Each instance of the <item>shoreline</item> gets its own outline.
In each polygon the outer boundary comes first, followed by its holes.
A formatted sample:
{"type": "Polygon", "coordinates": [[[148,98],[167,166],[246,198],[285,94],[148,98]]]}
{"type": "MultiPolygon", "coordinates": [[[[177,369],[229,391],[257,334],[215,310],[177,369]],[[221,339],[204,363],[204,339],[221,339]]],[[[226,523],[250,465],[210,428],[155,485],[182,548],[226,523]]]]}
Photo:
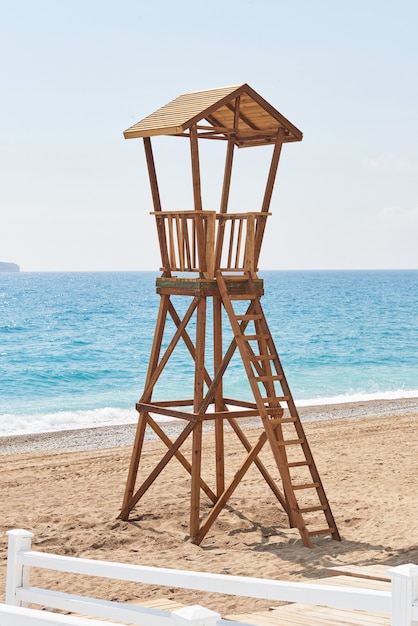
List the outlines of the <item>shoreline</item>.
{"type": "MultiPolygon", "coordinates": [[[[79,429],[0,436],[0,456],[13,454],[47,452],[61,453],[132,446],[134,441],[136,426],[136,422],[127,424],[100,426],[79,429]]],[[[418,414],[418,397],[387,400],[376,400],[314,406],[298,407],[299,414],[303,423],[343,420],[359,420],[367,418],[395,417],[410,414],[418,414]]],[[[173,422],[164,422],[166,433],[173,436],[181,430],[181,424],[173,422]]],[[[249,419],[244,422],[247,429],[260,426],[259,419],[249,419]]],[[[146,441],[156,440],[156,435],[152,432],[146,431],[146,441]]],[[[210,431],[213,427],[213,423],[208,421],[204,423],[205,430],[210,431]]]]}

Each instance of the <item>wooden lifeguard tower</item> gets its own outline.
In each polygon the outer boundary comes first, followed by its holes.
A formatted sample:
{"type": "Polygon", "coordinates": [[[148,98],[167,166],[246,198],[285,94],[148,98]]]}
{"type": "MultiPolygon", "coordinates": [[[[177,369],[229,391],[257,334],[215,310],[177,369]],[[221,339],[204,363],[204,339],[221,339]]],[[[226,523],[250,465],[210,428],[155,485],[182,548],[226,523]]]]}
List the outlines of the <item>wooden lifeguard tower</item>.
{"type": "Polygon", "coordinates": [[[301,141],[302,133],[248,85],[242,85],[183,94],[125,131],[124,138],[143,138],[150,182],[162,265],[162,275],[156,281],[156,289],[160,297],[160,305],[144,391],[136,406],[139,416],[136,435],[120,518],[127,520],[132,510],[172,458],[176,457],[190,475],[190,539],[199,545],[250,467],[255,464],[288,517],[289,525],[298,529],[305,547],[312,547],[311,537],[328,534],[337,541],[340,537],[260,302],[264,283],[257,275],[258,263],[279,160],[283,143],[301,141]],[[187,138],[190,146],[194,207],[190,210],[163,210],[161,202],[150,137],[168,135],[187,138]],[[244,213],[227,213],[234,151],[237,148],[273,145],[272,157],[262,204],[259,209],[244,213]],[[217,210],[204,210],[202,203],[199,152],[199,140],[222,140],[226,142],[226,155],[220,204],[217,210]],[[170,367],[170,358],[179,342],[185,342],[194,370],[190,398],[172,400],[154,399],[154,389],[163,371],[170,367]],[[224,397],[224,377],[235,353],[239,353],[254,401],[224,397]],[[147,427],[151,428],[167,447],[167,451],[152,471],[136,486],[144,435],[147,427]],[[215,487],[211,488],[202,475],[202,426],[207,419],[213,421],[216,453],[214,461],[215,487]],[[243,460],[227,484],[225,477],[224,430],[231,427],[243,445],[243,460]],[[184,423],[184,428],[174,441],[168,436],[154,415],[168,416],[184,423]],[[256,443],[251,443],[239,423],[242,419],[259,417],[263,430],[256,443]],[[278,472],[276,481],[259,455],[267,441],[278,472]],[[202,490],[213,504],[210,513],[202,520],[200,498],[202,490]],[[180,315],[173,302],[179,295],[190,300],[186,313],[180,315]],[[168,319],[174,323],[174,333],[163,351],[163,337],[168,319]],[[191,437],[191,459],[187,459],[180,447],[191,437]],[[207,324],[210,303],[213,329],[210,333],[207,324]],[[187,331],[192,319],[195,338],[187,331]],[[209,371],[206,358],[209,353],[213,371],[209,371]],[[224,346],[226,333],[230,335],[228,346],[224,346]]]}

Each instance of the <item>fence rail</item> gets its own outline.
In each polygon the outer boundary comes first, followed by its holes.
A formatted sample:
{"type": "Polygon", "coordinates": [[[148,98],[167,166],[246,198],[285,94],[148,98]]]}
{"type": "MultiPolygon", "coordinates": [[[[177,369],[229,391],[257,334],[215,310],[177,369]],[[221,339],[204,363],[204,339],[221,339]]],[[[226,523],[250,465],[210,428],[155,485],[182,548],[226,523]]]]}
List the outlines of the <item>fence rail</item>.
{"type": "MultiPolygon", "coordinates": [[[[31,603],[88,615],[148,626],[171,626],[175,624],[194,626],[219,626],[232,623],[221,619],[220,615],[203,607],[195,606],[171,612],[118,603],[31,587],[30,582],[30,571],[32,567],[126,581],[264,599],[272,601],[283,601],[384,613],[391,616],[391,626],[416,626],[418,618],[418,565],[402,565],[391,570],[392,582],[391,592],[306,583],[281,581],[143,566],[54,555],[31,550],[32,533],[18,529],[8,532],[9,539],[6,590],[6,603],[16,607],[31,603]]],[[[5,622],[0,620],[0,625],[26,626],[26,621],[5,622]]],[[[237,626],[244,623],[232,622],[237,626]]]]}
{"type": "Polygon", "coordinates": [[[213,211],[162,211],[152,213],[156,219],[161,251],[162,270],[169,275],[172,271],[181,272],[196,272],[207,278],[213,279],[217,270],[228,272],[256,272],[265,225],[269,213],[251,213],[218,214],[213,211]]]}

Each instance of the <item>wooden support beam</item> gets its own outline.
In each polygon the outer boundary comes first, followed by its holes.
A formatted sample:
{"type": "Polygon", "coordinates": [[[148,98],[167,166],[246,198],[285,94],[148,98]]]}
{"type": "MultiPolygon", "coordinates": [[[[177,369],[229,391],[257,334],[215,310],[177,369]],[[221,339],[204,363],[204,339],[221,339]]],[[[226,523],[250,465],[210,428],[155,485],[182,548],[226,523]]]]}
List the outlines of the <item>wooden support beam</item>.
{"type": "Polygon", "coordinates": [[[196,539],[199,531],[200,519],[200,492],[201,470],[202,448],[202,421],[198,420],[195,424],[193,429],[192,452],[191,475],[191,489],[190,520],[190,536],[192,543],[196,543],[196,539]]]}
{"type": "Polygon", "coordinates": [[[150,136],[143,139],[149,177],[154,208],[154,211],[161,211],[162,209],[157,178],[152,148],[150,136]]]}
{"type": "MultiPolygon", "coordinates": [[[[284,128],[280,128],[276,138],[268,177],[264,196],[261,211],[263,213],[268,213],[270,206],[279,161],[284,137],[284,128]]],[[[266,223],[266,219],[259,223],[258,221],[255,239],[254,256],[254,266],[257,271],[258,264],[264,233],[266,223]]]]}
{"type": "Polygon", "coordinates": [[[153,342],[147,374],[144,391],[141,399],[146,402],[147,402],[151,399],[154,386],[154,375],[157,368],[161,349],[162,340],[164,332],[168,308],[170,301],[169,296],[163,295],[160,300],[160,304],[158,313],[153,342]]]}
{"type": "Polygon", "coordinates": [[[266,440],[263,432],[257,441],[248,453],[243,462],[226,488],[223,493],[218,499],[216,503],[202,525],[193,542],[199,545],[222,510],[232,494],[235,490],[253,462],[261,450],[266,440]]]}
{"type": "Polygon", "coordinates": [[[192,177],[193,186],[194,206],[195,210],[202,210],[201,186],[200,173],[199,153],[198,148],[198,136],[196,126],[192,126],[190,130],[190,141],[191,155],[192,177]]]}
{"type": "Polygon", "coordinates": [[[129,514],[132,509],[153,483],[187,438],[194,428],[195,425],[193,421],[189,422],[170,448],[147,478],[142,484],[136,493],[124,507],[119,516],[122,519],[128,519],[129,514]]]}
{"type": "Polygon", "coordinates": [[[120,518],[125,520],[128,519],[130,509],[127,511],[127,504],[131,501],[134,491],[142,449],[147,421],[147,417],[145,412],[141,412],[137,426],[136,433],[127,480],[124,497],[122,505],[122,509],[125,513],[125,515],[120,514],[120,518]]]}
{"type": "Polygon", "coordinates": [[[269,210],[273,190],[279,161],[284,137],[284,129],[280,128],[277,135],[272,157],[270,168],[265,191],[261,212],[267,213],[269,210]]]}
{"type": "MultiPolygon", "coordinates": [[[[253,461],[275,496],[280,503],[286,513],[288,513],[287,508],[287,503],[284,496],[277,487],[274,480],[260,459],[257,456],[253,461]]],[[[239,426],[234,418],[230,418],[228,421],[246,450],[250,452],[251,448],[251,444],[240,427],[239,426]]],[[[261,435],[267,440],[265,432],[261,435]]]]}
{"type": "MultiPolygon", "coordinates": [[[[220,207],[220,213],[226,213],[227,211],[229,196],[233,161],[234,145],[234,141],[230,138],[228,141],[224,174],[222,193],[220,207]]],[[[240,97],[238,97],[235,102],[234,117],[234,131],[238,130],[239,119],[240,97]]]]}
{"type": "MultiPolygon", "coordinates": [[[[224,425],[223,420],[216,419],[215,422],[215,452],[216,474],[216,492],[219,497],[223,492],[225,488],[224,448],[224,425]]],[[[219,296],[213,297],[213,325],[214,347],[214,373],[219,369],[222,363],[222,302],[219,296]]],[[[217,386],[215,396],[215,413],[225,409],[223,398],[223,386],[221,377],[217,386]]]]}
{"type": "MultiPolygon", "coordinates": [[[[181,336],[187,347],[194,361],[196,358],[196,352],[195,347],[190,337],[184,327],[182,331],[181,336]]],[[[182,323],[171,301],[170,300],[169,307],[169,313],[178,329],[182,323]]],[[[205,378],[205,382],[209,388],[212,382],[211,378],[205,367],[204,374],[205,378]]]]}
{"type": "MultiPolygon", "coordinates": [[[[155,385],[175,347],[182,336],[187,325],[199,302],[199,297],[195,297],[189,306],[183,319],[177,329],[161,360],[153,369],[149,376],[142,396],[140,400],[142,402],[148,402],[150,398],[155,385]]],[[[159,349],[161,346],[163,328],[158,328],[160,340],[158,347],[159,349]]],[[[153,342],[156,346],[156,337],[153,342]]],[[[154,365],[155,363],[155,358],[157,355],[154,356],[154,365]]],[[[169,298],[169,296],[164,296],[164,298],[169,298]]],[[[162,322],[159,323],[162,327],[162,322]]]]}
{"type": "MultiPolygon", "coordinates": [[[[150,426],[165,445],[170,449],[173,444],[172,440],[168,437],[164,431],[155,420],[148,416],[148,422],[150,426]]],[[[216,503],[217,497],[204,480],[200,477],[200,487],[206,494],[213,503],[216,503]]],[[[192,467],[188,460],[184,456],[179,450],[176,450],[175,456],[190,475],[192,471],[192,467]]]]}
{"type": "MultiPolygon", "coordinates": [[[[161,212],[162,210],[158,184],[152,148],[150,137],[144,137],[144,146],[147,165],[150,183],[154,209],[155,212],[161,212]]],[[[169,267],[169,259],[163,222],[157,219],[157,231],[159,243],[162,262],[164,268],[164,276],[170,276],[169,267]]]]}
{"type": "Polygon", "coordinates": [[[200,412],[199,409],[203,401],[204,393],[205,351],[206,321],[206,296],[200,296],[198,302],[197,310],[196,333],[196,343],[195,366],[194,395],[194,412],[196,413],[200,412]]]}

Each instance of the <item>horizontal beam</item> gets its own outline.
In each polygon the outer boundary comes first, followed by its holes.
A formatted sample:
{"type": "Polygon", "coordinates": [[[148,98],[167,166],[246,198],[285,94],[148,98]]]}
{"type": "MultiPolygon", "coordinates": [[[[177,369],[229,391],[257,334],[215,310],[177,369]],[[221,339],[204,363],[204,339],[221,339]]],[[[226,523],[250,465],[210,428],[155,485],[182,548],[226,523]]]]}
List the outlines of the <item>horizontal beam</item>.
{"type": "Polygon", "coordinates": [[[256,598],[272,601],[296,602],[304,604],[323,605],[338,608],[345,608],[390,614],[391,608],[391,592],[356,588],[342,588],[338,586],[299,582],[292,582],[258,578],[217,574],[135,565],[56,555],[31,551],[24,551],[17,554],[17,560],[24,565],[57,571],[101,577],[140,583],[151,584],[245,597],[256,598]]]}
{"type": "Polygon", "coordinates": [[[259,410],[256,408],[244,408],[240,411],[232,411],[228,410],[208,413],[196,413],[183,411],[179,411],[169,406],[173,406],[175,401],[170,405],[170,401],[164,401],[164,405],[161,403],[155,404],[139,402],[135,405],[138,412],[155,413],[175,418],[184,419],[189,421],[194,420],[211,420],[233,418],[246,418],[259,416],[259,410]]]}

